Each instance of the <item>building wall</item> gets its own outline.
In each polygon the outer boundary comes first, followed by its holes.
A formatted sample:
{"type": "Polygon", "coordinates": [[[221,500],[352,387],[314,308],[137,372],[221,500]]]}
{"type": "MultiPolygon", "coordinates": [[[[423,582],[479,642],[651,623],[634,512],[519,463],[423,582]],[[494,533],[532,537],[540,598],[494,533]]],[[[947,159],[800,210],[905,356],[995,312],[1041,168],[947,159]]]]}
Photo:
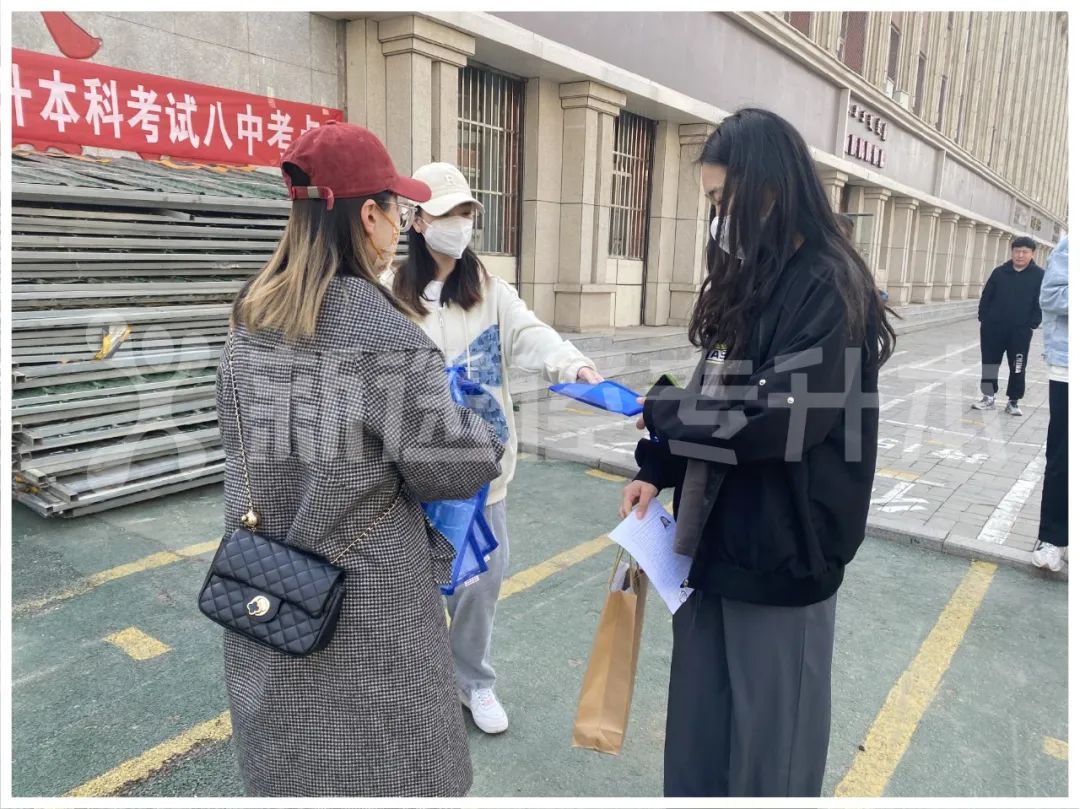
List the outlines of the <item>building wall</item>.
{"type": "MultiPolygon", "coordinates": [[[[901,33],[900,65],[895,88],[894,111],[935,131],[950,142],[949,152],[962,152],[1061,221],[1067,212],[1067,25],[1065,12],[964,12],[873,12],[869,14],[864,65],[858,76],[880,91],[885,91],[890,29],[896,22],[901,33]],[[927,56],[923,104],[915,110],[919,54],[927,56]],[[947,78],[945,95],[940,94],[942,77],[947,78]]],[[[836,62],[835,41],[821,32],[840,33],[843,12],[815,12],[809,39],[836,62]]],[[[951,169],[953,187],[942,190],[950,194],[980,199],[992,182],[964,176],[970,170],[958,164],[951,169]]],[[[770,15],[782,19],[783,13],[770,15]]]]}
{"type": "MultiPolygon", "coordinates": [[[[698,181],[696,161],[703,143],[726,112],[747,104],[765,105],[793,121],[813,148],[821,178],[837,209],[861,214],[856,240],[878,282],[896,304],[975,298],[990,268],[1007,258],[1010,238],[1024,233],[1037,236],[1043,261],[1065,218],[1064,35],[1053,13],[955,14],[951,30],[945,14],[868,14],[864,65],[860,74],[838,61],[834,45],[844,25],[840,13],[804,13],[797,29],[780,15],[729,13],[353,13],[297,13],[74,14],[77,21],[106,42],[94,61],[252,92],[345,108],[348,120],[367,126],[383,138],[400,171],[411,172],[426,162],[458,160],[458,76],[464,66],[492,67],[525,79],[519,256],[485,256],[491,271],[514,283],[540,317],[564,329],[581,330],[638,324],[685,324],[704,276],[708,212],[698,181]],[[655,121],[645,261],[628,261],[608,256],[615,120],[624,109],[655,121]],[[890,27],[896,22],[903,34],[894,92],[914,87],[920,54],[926,55],[923,106],[883,93],[890,27]],[[848,135],[864,137],[886,151],[882,166],[847,155],[848,135]],[[879,137],[849,113],[852,105],[888,122],[887,136],[879,137]],[[950,71],[957,75],[942,105],[933,90],[936,78],[950,71]],[[1029,39],[1046,47],[1046,60],[1023,59],[1029,39]]],[[[15,14],[15,46],[56,52],[37,14],[15,14]]]]}
{"type": "Polygon", "coordinates": [[[729,111],[747,105],[761,105],[787,116],[812,146],[832,151],[835,143],[839,94],[837,86],[805,69],[790,55],[772,48],[724,14],[692,12],[621,12],[617,14],[598,12],[494,12],[494,16],[638,74],[657,83],[729,111]]]}
{"type": "Polygon", "coordinates": [[[783,13],[741,15],[689,12],[566,13],[498,12],[497,17],[728,111],[749,105],[765,106],[792,120],[811,146],[842,156],[846,132],[859,131],[841,110],[848,88],[853,101],[873,109],[890,123],[885,165],[878,172],[923,193],[953,199],[992,220],[1012,221],[1017,196],[1009,186],[1048,212],[1045,238],[1052,237],[1052,219],[1064,220],[1066,206],[1065,96],[1064,32],[1055,13],[1010,12],[984,13],[955,12],[951,31],[946,13],[897,13],[902,35],[895,98],[884,94],[892,13],[870,13],[867,27],[864,66],[859,75],[842,64],[834,52],[842,17],[840,12],[811,13],[809,37],[783,22],[783,13]],[[917,115],[913,110],[920,52],[927,56],[922,105],[917,115]],[[949,76],[941,130],[931,129],[938,118],[940,77],[949,76]],[[1005,58],[1014,49],[1021,53],[1045,53],[1054,60],[1050,67],[1042,60],[1005,58]],[[820,61],[830,63],[832,74],[823,74],[785,33],[820,61]],[[1047,134],[1043,139],[1024,138],[1025,131],[1037,126],[1047,134]],[[978,163],[974,168],[957,159],[961,153],[978,163]],[[1019,102],[1045,98],[1047,107],[1019,102]],[[967,48],[967,25],[971,21],[971,47],[967,48]]]}
{"type": "MultiPolygon", "coordinates": [[[[338,108],[344,107],[344,62],[343,23],[312,13],[151,12],[143,13],[72,12],[70,17],[104,43],[92,62],[288,100],[338,108]]],[[[12,47],[60,55],[38,12],[17,12],[12,14],[12,47]]]]}

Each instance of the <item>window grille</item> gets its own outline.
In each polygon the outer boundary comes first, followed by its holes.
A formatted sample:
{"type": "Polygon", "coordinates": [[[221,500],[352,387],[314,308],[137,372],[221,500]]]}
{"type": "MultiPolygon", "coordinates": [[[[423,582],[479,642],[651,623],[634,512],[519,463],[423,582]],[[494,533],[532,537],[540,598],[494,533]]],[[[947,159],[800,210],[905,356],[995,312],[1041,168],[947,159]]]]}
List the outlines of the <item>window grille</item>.
{"type": "Polygon", "coordinates": [[[520,186],[523,142],[524,82],[490,70],[467,66],[459,71],[458,164],[476,199],[484,205],[485,211],[477,216],[472,247],[477,253],[516,255],[520,236],[520,186]]]}
{"type": "Polygon", "coordinates": [[[653,122],[649,119],[622,111],[616,121],[615,126],[609,255],[623,258],[644,260],[646,248],[645,236],[648,211],[648,199],[654,132],[653,122]]]}

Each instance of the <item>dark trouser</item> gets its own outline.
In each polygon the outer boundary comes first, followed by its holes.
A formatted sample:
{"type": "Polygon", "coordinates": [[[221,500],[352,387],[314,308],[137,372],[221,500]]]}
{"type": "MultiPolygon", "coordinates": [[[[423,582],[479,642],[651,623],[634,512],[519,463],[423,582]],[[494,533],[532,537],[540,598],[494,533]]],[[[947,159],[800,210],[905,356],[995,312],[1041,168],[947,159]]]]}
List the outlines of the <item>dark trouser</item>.
{"type": "Polygon", "coordinates": [[[1009,374],[1006,395],[1009,400],[1018,400],[1023,397],[1025,390],[1026,369],[1033,330],[1025,326],[1012,327],[983,323],[980,330],[982,362],[983,367],[981,389],[984,395],[992,396],[998,392],[998,374],[1003,354],[1006,358],[1009,366],[1009,374]]]}
{"type": "Polygon", "coordinates": [[[673,617],[674,644],[671,668],[665,752],[664,797],[820,797],[830,733],[831,715],[831,674],[836,596],[808,607],[779,607],[750,604],[696,591],[673,617]]]}
{"type": "Polygon", "coordinates": [[[1050,415],[1047,433],[1046,464],[1043,486],[1039,532],[1039,540],[1060,547],[1068,547],[1068,383],[1051,380],[1049,384],[1049,407],[1050,415]]]}

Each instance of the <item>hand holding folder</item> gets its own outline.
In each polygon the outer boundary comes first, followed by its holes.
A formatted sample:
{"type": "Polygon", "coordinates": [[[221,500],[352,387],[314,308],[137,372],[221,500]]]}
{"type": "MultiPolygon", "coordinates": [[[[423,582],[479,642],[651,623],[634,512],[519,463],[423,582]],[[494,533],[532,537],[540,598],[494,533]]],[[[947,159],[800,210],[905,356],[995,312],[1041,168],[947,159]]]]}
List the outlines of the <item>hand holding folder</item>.
{"type": "Polygon", "coordinates": [[[642,395],[612,380],[606,380],[597,384],[571,383],[556,384],[550,387],[551,391],[574,399],[598,408],[628,416],[635,416],[643,411],[643,406],[637,401],[642,395]]]}

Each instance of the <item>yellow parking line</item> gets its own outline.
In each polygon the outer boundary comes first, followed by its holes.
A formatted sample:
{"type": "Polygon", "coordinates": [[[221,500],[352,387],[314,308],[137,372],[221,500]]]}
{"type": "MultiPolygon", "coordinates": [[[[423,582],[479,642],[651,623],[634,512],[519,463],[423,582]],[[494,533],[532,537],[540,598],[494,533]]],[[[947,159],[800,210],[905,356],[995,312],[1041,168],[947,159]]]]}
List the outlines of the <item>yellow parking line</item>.
{"type": "Polygon", "coordinates": [[[876,475],[893,479],[897,479],[907,481],[918,481],[920,477],[916,474],[887,468],[883,468],[876,470],[876,475]]]}
{"type": "Polygon", "coordinates": [[[602,480],[612,482],[627,482],[628,478],[624,476],[608,473],[598,469],[590,468],[585,471],[586,475],[602,480]]]}
{"type": "Polygon", "coordinates": [[[1043,749],[1046,754],[1060,760],[1067,761],[1069,752],[1068,742],[1047,736],[1044,739],[1043,749]]]}
{"type": "Polygon", "coordinates": [[[918,725],[936,693],[939,684],[964,636],[990,585],[997,567],[990,563],[975,561],[971,566],[944,609],[910,665],[893,687],[872,726],[850,769],[835,790],[836,797],[880,797],[907,750],[918,725]]]}
{"type": "Polygon", "coordinates": [[[177,756],[187,753],[199,745],[227,739],[231,734],[231,721],[229,711],[225,711],[215,718],[191,728],[134,758],[70,791],[65,797],[99,797],[113,795],[129,785],[146,778],[158,771],[170,760],[177,756]]]}
{"type": "MultiPolygon", "coordinates": [[[[119,765],[111,770],[68,793],[68,797],[100,797],[113,795],[132,784],[145,779],[162,769],[171,759],[188,753],[200,744],[227,739],[231,733],[230,711],[225,711],[216,718],[195,727],[119,765]]],[[[609,539],[604,535],[580,544],[541,563],[516,574],[503,581],[499,601],[529,588],[551,576],[599,553],[611,544],[609,539]]]]}
{"type": "Polygon", "coordinates": [[[595,409],[587,410],[571,406],[564,407],[565,412],[578,415],[591,416],[598,416],[602,411],[595,409]]]}
{"type": "Polygon", "coordinates": [[[160,567],[216,550],[221,540],[216,539],[211,541],[196,544],[175,550],[155,553],[137,560],[108,569],[92,575],[66,590],[14,605],[12,609],[13,617],[33,612],[55,604],[84,594],[106,583],[135,574],[160,567]]]}
{"type": "Polygon", "coordinates": [[[567,568],[599,553],[612,544],[605,534],[604,535],[578,545],[530,568],[523,570],[503,581],[500,592],[499,601],[533,586],[543,580],[567,568]]]}
{"type": "Polygon", "coordinates": [[[140,661],[153,658],[170,651],[170,647],[135,627],[130,627],[104,637],[105,641],[115,646],[132,658],[140,661]]]}

